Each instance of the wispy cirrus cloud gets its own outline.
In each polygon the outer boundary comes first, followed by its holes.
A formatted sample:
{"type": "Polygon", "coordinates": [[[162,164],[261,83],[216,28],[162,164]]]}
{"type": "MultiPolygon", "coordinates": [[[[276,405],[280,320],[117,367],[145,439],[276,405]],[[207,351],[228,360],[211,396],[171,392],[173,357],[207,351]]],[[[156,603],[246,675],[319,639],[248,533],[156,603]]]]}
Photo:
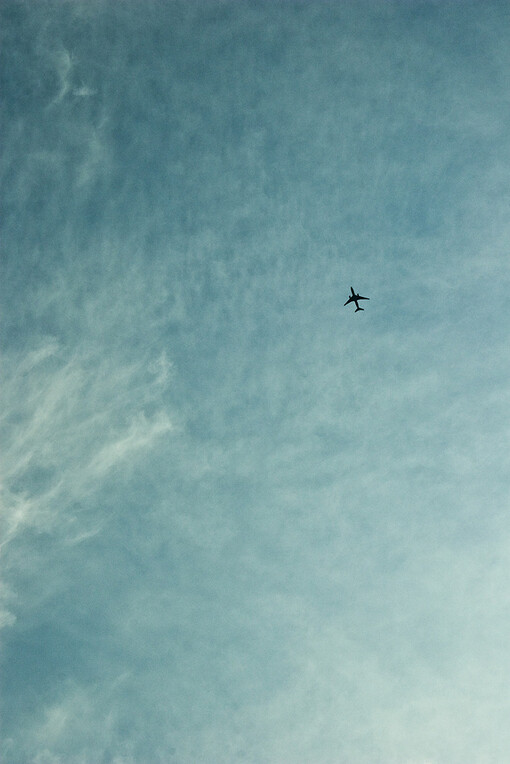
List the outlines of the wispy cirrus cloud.
{"type": "Polygon", "coordinates": [[[95,516],[77,530],[73,507],[101,492],[106,477],[115,471],[119,480],[124,471],[129,471],[138,458],[150,452],[161,438],[173,429],[162,392],[166,383],[164,353],[148,371],[138,362],[126,362],[119,356],[111,358],[100,357],[87,343],[79,343],[67,352],[53,337],[43,338],[35,348],[5,354],[3,363],[4,381],[2,392],[4,414],[2,420],[4,449],[3,469],[4,525],[3,542],[5,561],[9,565],[9,545],[17,535],[32,527],[39,532],[53,532],[58,528],[64,539],[73,543],[91,536],[101,528],[102,522],[95,516]]]}

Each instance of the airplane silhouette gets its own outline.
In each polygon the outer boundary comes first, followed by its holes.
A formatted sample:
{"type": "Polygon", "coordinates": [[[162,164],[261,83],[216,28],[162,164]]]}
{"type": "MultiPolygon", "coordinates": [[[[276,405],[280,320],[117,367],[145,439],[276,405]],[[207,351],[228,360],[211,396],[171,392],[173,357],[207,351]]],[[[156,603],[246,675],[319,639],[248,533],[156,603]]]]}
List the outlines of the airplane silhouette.
{"type": "Polygon", "coordinates": [[[355,302],[356,306],[356,308],[355,312],[361,311],[365,309],[359,307],[358,300],[369,300],[370,298],[360,296],[360,295],[355,293],[352,286],[351,287],[351,294],[348,299],[344,305],[345,306],[352,302],[355,302]]]}

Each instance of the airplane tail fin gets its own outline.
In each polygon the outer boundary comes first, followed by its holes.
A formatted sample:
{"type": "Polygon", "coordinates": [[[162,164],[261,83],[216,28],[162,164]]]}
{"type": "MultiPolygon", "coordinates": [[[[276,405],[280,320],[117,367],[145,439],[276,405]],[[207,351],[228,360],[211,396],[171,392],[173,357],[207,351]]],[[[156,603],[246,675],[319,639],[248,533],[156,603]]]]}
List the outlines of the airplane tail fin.
{"type": "Polygon", "coordinates": [[[357,308],[356,308],[355,312],[361,311],[365,310],[363,308],[359,307],[357,308]]]}

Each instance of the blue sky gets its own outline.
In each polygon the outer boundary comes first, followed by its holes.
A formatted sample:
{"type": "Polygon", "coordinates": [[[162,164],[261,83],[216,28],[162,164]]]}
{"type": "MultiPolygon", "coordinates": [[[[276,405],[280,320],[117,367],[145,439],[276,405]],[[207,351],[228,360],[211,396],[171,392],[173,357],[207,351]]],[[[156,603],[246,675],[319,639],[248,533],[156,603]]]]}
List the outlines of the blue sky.
{"type": "Polygon", "coordinates": [[[121,2],[5,2],[0,5],[2,37],[2,410],[1,757],[5,764],[505,764],[509,755],[510,510],[509,387],[510,18],[506,2],[121,2]],[[370,298],[361,317],[343,306],[351,286],[370,298]]]}

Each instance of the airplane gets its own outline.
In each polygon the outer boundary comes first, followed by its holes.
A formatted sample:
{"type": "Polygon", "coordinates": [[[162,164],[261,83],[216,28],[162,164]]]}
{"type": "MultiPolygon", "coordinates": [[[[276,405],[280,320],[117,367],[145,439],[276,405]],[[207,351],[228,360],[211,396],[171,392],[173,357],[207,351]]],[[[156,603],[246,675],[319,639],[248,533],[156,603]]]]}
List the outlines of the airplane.
{"type": "Polygon", "coordinates": [[[359,307],[358,300],[369,300],[370,298],[360,296],[360,295],[355,293],[352,286],[351,287],[351,294],[348,299],[344,305],[345,306],[352,302],[355,302],[356,306],[356,308],[355,312],[361,311],[365,309],[359,307]]]}

